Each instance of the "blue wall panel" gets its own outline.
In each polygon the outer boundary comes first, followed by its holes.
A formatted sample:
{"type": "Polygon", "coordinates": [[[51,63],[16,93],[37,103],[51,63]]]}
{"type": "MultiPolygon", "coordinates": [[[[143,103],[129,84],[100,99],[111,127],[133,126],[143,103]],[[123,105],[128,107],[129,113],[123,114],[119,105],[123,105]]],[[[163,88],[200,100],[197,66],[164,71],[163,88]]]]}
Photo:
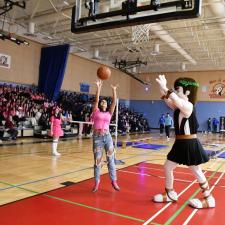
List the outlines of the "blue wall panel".
{"type": "Polygon", "coordinates": [[[212,118],[214,117],[218,119],[222,116],[225,116],[225,102],[198,102],[196,105],[197,117],[200,125],[199,130],[203,131],[207,130],[207,120],[210,116],[212,118]]]}
{"type": "MultiPolygon", "coordinates": [[[[131,100],[130,103],[130,108],[135,110],[137,112],[143,113],[146,118],[147,118],[151,128],[158,128],[158,121],[161,114],[169,112],[172,116],[172,111],[166,105],[163,101],[139,100],[131,100]]],[[[200,126],[198,131],[207,130],[207,120],[210,116],[211,118],[215,117],[219,119],[220,116],[225,116],[225,102],[198,102],[196,105],[197,116],[199,123],[200,126]]]]}

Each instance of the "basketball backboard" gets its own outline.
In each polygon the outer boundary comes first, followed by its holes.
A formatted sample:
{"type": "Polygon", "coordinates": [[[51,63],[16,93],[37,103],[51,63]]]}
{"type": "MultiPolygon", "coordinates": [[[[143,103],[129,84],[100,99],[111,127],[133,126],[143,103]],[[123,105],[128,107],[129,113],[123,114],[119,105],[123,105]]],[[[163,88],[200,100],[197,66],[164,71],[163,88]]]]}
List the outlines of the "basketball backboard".
{"type": "Polygon", "coordinates": [[[107,29],[150,23],[172,20],[198,17],[200,15],[201,7],[201,0],[76,0],[72,15],[71,31],[74,33],[79,33],[90,32],[107,29]]]}

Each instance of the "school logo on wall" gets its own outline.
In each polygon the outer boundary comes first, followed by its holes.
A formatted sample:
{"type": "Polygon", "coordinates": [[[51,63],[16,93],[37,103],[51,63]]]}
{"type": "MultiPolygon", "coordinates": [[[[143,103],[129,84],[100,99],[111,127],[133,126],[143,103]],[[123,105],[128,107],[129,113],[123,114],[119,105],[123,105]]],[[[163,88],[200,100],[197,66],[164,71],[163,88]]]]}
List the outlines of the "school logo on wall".
{"type": "Polygon", "coordinates": [[[221,79],[217,80],[213,80],[209,82],[210,84],[210,95],[209,93],[210,98],[224,99],[225,97],[225,79],[223,80],[224,79],[221,79]]]}
{"type": "Polygon", "coordinates": [[[5,68],[10,69],[11,61],[11,56],[3,54],[0,53],[0,67],[1,67],[5,68]]]}

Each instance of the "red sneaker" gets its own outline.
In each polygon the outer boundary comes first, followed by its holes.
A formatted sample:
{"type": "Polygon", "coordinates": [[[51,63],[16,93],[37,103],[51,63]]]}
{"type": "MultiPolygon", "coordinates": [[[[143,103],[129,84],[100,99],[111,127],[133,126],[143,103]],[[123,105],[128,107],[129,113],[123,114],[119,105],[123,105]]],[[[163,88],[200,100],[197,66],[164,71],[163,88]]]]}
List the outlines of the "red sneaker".
{"type": "Polygon", "coordinates": [[[116,191],[120,191],[120,187],[118,186],[117,181],[112,181],[112,186],[116,191]]]}
{"type": "Polygon", "coordinates": [[[99,183],[101,182],[95,182],[95,186],[93,187],[92,192],[97,192],[99,187],[99,183]]]}

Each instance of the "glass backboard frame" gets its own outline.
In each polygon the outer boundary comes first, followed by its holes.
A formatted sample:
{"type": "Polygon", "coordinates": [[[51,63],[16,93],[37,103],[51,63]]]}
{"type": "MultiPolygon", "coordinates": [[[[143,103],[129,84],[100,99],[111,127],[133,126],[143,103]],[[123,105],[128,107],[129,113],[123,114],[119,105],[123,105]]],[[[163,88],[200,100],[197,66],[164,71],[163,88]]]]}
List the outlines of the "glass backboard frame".
{"type": "Polygon", "coordinates": [[[167,21],[171,20],[186,19],[199,17],[201,14],[201,6],[202,0],[192,0],[192,7],[187,9],[183,8],[182,7],[183,2],[189,0],[176,0],[168,2],[162,3],[161,2],[160,7],[158,10],[158,14],[155,13],[154,7],[150,3],[152,2],[149,0],[149,5],[137,6],[137,14],[134,15],[124,16],[121,15],[125,13],[124,12],[121,5],[120,9],[113,11],[100,13],[96,14],[94,18],[89,16],[81,17],[82,13],[82,0],[76,0],[75,6],[73,7],[72,14],[71,31],[74,33],[84,33],[110,29],[129,26],[151,23],[167,21]],[[176,12],[175,10],[170,12],[164,12],[163,9],[167,9],[170,7],[176,7],[176,12]],[[142,13],[147,11],[151,12],[151,14],[146,16],[142,16],[142,13]],[[102,22],[101,21],[108,19],[106,18],[111,18],[110,21],[102,22]]]}

